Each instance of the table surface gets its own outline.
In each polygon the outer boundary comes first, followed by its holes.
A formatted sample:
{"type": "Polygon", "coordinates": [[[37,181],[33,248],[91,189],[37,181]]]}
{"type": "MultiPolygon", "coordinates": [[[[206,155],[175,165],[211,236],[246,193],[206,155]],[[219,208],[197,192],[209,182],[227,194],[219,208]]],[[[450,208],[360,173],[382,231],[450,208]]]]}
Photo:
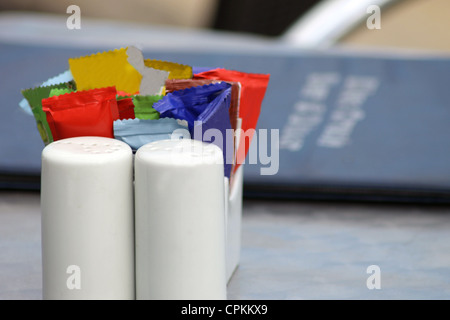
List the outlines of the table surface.
{"type": "MultiPolygon", "coordinates": [[[[240,264],[228,285],[228,299],[312,299],[449,299],[450,292],[450,207],[440,206],[315,202],[275,202],[245,199],[243,208],[242,245],[240,264]],[[372,274],[366,271],[372,264],[380,267],[380,289],[368,289],[367,280],[372,274]]],[[[1,191],[0,196],[0,299],[42,299],[42,279],[40,229],[40,197],[38,192],[1,191]]]]}

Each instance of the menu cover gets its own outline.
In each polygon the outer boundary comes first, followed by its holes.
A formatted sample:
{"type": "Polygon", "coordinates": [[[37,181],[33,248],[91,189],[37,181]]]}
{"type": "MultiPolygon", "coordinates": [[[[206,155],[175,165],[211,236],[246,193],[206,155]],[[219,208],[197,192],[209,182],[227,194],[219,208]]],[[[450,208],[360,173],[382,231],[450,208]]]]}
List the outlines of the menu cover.
{"type": "MultiPolygon", "coordinates": [[[[248,72],[270,74],[270,80],[261,109],[261,113],[244,169],[244,196],[269,198],[342,200],[450,202],[450,59],[436,56],[388,55],[379,56],[330,50],[325,52],[272,49],[262,52],[213,52],[144,50],[144,57],[177,62],[203,68],[220,67],[248,72]]],[[[24,113],[17,105],[22,98],[20,90],[38,85],[44,81],[68,69],[67,59],[96,52],[95,50],[54,47],[42,47],[12,44],[0,44],[0,61],[2,112],[0,119],[0,189],[40,189],[40,156],[44,145],[40,138],[33,117],[24,113]]],[[[96,51],[108,50],[112,48],[100,48],[96,51]]]]}

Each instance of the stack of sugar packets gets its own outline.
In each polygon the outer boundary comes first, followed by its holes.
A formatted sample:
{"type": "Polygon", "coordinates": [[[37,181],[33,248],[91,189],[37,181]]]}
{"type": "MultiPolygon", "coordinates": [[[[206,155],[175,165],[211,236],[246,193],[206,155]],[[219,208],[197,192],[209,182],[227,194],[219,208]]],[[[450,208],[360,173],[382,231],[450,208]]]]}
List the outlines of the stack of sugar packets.
{"type": "Polygon", "coordinates": [[[61,139],[80,136],[98,136],[118,139],[128,144],[135,151],[145,144],[158,140],[179,138],[199,140],[216,144],[222,149],[224,158],[224,175],[231,179],[233,174],[244,161],[257,123],[261,106],[269,80],[269,75],[252,73],[216,68],[194,74],[193,67],[173,62],[145,59],[141,51],[133,46],[69,59],[69,70],[38,87],[22,90],[24,100],[20,103],[21,107],[34,115],[40,135],[45,145],[61,139]]]}

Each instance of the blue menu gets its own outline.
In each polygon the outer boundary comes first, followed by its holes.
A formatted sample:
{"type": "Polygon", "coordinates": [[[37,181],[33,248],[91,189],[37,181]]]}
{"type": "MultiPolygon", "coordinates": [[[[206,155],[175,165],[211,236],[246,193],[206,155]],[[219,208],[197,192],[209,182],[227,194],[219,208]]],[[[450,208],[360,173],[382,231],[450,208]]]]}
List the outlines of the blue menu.
{"type": "MultiPolygon", "coordinates": [[[[144,51],[144,57],[173,61],[200,67],[218,67],[271,75],[252,147],[244,168],[244,195],[251,197],[306,199],[392,201],[450,202],[450,58],[403,55],[375,57],[354,53],[297,51],[268,48],[267,52],[224,52],[220,53],[144,51]]],[[[0,188],[39,189],[40,154],[44,146],[40,138],[33,118],[20,111],[18,103],[22,98],[19,90],[38,85],[43,81],[68,69],[67,58],[93,53],[97,50],[87,49],[37,47],[0,43],[0,61],[2,112],[0,119],[0,188]]]]}

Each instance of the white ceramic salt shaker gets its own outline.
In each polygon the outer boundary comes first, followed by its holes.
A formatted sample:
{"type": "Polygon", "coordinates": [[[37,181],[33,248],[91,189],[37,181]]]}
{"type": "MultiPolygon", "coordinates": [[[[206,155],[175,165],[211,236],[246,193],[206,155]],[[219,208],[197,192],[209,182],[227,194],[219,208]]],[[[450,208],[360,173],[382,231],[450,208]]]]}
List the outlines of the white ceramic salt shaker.
{"type": "Polygon", "coordinates": [[[136,299],[226,299],[226,270],[225,251],[224,172],[222,151],[217,146],[190,139],[182,140],[165,140],[153,142],[142,146],[135,155],[135,216],[136,248],[136,299]]]}
{"type": "Polygon", "coordinates": [[[135,299],[133,180],[133,157],[131,149],[127,144],[114,139],[99,137],[77,137],[57,141],[46,146],[42,153],[41,191],[42,233],[43,299],[135,299]]]}

